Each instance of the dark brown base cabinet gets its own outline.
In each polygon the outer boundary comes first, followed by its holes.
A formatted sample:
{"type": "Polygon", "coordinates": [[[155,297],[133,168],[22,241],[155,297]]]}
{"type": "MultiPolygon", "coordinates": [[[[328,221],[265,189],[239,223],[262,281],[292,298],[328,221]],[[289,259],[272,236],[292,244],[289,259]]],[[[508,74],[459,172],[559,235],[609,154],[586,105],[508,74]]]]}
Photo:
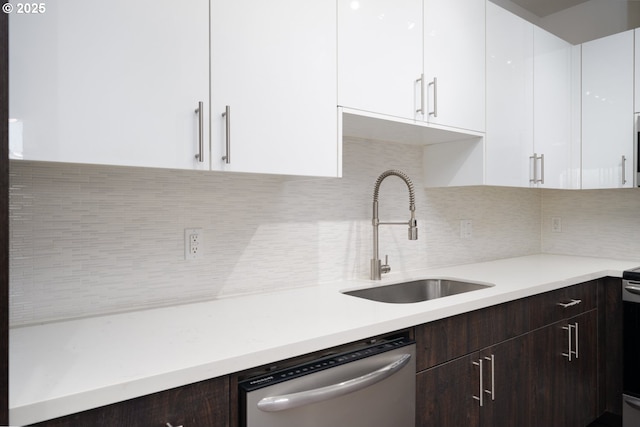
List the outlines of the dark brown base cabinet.
{"type": "Polygon", "coordinates": [[[166,427],[168,423],[176,427],[228,427],[229,409],[229,381],[227,376],[208,380],[106,406],[35,424],[35,426],[50,427],[111,427],[115,426],[128,427],[166,427]]]}
{"type": "Polygon", "coordinates": [[[598,345],[598,294],[605,281],[592,281],[581,284],[445,319],[416,327],[416,340],[421,351],[418,355],[416,423],[417,427],[500,426],[537,427],[584,427],[597,418],[605,410],[603,397],[599,397],[599,381],[605,381],[604,352],[598,345]],[[492,343],[486,343],[488,334],[498,338],[492,343]]]}
{"type": "Polygon", "coordinates": [[[508,426],[526,426],[528,417],[527,408],[520,404],[523,395],[526,391],[528,374],[525,364],[529,340],[526,336],[509,340],[479,352],[473,353],[419,373],[417,377],[417,426],[468,426],[472,427],[483,426],[497,426],[506,420],[510,420],[508,426]],[[509,381],[496,382],[491,379],[509,378],[509,381]],[[479,378],[482,369],[482,386],[479,378]]]}
{"type": "Polygon", "coordinates": [[[597,310],[592,310],[579,316],[549,326],[533,332],[531,374],[531,386],[529,400],[533,409],[533,422],[527,425],[537,425],[565,427],[584,427],[597,418],[598,414],[597,393],[598,389],[597,374],[598,351],[597,346],[597,310]],[[569,340],[571,340],[571,360],[569,360],[569,340]]]}

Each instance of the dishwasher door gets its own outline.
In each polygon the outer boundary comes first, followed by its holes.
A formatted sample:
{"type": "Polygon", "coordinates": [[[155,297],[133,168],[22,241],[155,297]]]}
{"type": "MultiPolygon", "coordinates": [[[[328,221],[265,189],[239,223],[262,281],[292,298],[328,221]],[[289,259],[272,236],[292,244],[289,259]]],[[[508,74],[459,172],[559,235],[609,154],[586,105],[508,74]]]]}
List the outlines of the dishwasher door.
{"type": "Polygon", "coordinates": [[[413,341],[402,338],[354,351],[328,357],[240,383],[240,393],[244,414],[242,425],[248,427],[415,427],[415,345],[413,341]]]}

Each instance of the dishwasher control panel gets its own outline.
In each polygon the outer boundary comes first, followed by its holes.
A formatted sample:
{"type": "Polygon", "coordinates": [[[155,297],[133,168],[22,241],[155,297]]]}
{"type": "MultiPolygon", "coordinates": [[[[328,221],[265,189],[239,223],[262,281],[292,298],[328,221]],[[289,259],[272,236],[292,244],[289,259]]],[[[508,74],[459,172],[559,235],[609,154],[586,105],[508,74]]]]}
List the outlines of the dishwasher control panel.
{"type": "Polygon", "coordinates": [[[241,382],[237,385],[245,392],[249,392],[307,375],[316,372],[335,367],[359,360],[399,348],[411,345],[416,342],[406,337],[401,337],[391,340],[378,342],[369,346],[350,351],[340,353],[323,357],[310,362],[297,365],[270,373],[248,379],[241,382]]]}

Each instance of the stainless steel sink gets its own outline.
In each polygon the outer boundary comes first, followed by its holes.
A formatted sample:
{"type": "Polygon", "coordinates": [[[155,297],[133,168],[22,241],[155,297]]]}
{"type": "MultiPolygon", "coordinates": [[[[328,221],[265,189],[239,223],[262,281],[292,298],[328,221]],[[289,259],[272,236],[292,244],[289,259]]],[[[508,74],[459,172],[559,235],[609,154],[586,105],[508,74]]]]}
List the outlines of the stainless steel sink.
{"type": "Polygon", "coordinates": [[[412,303],[430,300],[467,292],[489,288],[494,285],[435,278],[430,278],[375,287],[344,292],[344,294],[375,301],[390,303],[412,303]]]}

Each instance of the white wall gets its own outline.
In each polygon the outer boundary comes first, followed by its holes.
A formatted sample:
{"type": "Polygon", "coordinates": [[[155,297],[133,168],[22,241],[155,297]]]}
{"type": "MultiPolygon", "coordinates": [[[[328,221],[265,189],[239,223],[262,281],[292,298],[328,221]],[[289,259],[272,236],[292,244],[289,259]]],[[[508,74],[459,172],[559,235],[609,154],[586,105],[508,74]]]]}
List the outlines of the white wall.
{"type": "MultiPolygon", "coordinates": [[[[312,286],[341,279],[368,278],[371,253],[371,202],[374,182],[385,169],[396,168],[405,171],[415,182],[419,241],[407,241],[405,227],[381,226],[381,255],[388,253],[393,271],[467,263],[540,252],[541,191],[526,189],[481,187],[426,190],[422,188],[422,148],[356,140],[344,141],[343,179],[313,179],[244,174],[230,174],[12,161],[10,175],[10,318],[12,326],[301,286],[312,286]],[[183,260],[184,228],[199,227],[204,229],[204,252],[201,260],[183,260]],[[459,238],[459,220],[473,219],[473,239],[459,238]]],[[[382,220],[408,220],[408,193],[402,180],[391,176],[381,185],[380,214],[382,220]]]]}

